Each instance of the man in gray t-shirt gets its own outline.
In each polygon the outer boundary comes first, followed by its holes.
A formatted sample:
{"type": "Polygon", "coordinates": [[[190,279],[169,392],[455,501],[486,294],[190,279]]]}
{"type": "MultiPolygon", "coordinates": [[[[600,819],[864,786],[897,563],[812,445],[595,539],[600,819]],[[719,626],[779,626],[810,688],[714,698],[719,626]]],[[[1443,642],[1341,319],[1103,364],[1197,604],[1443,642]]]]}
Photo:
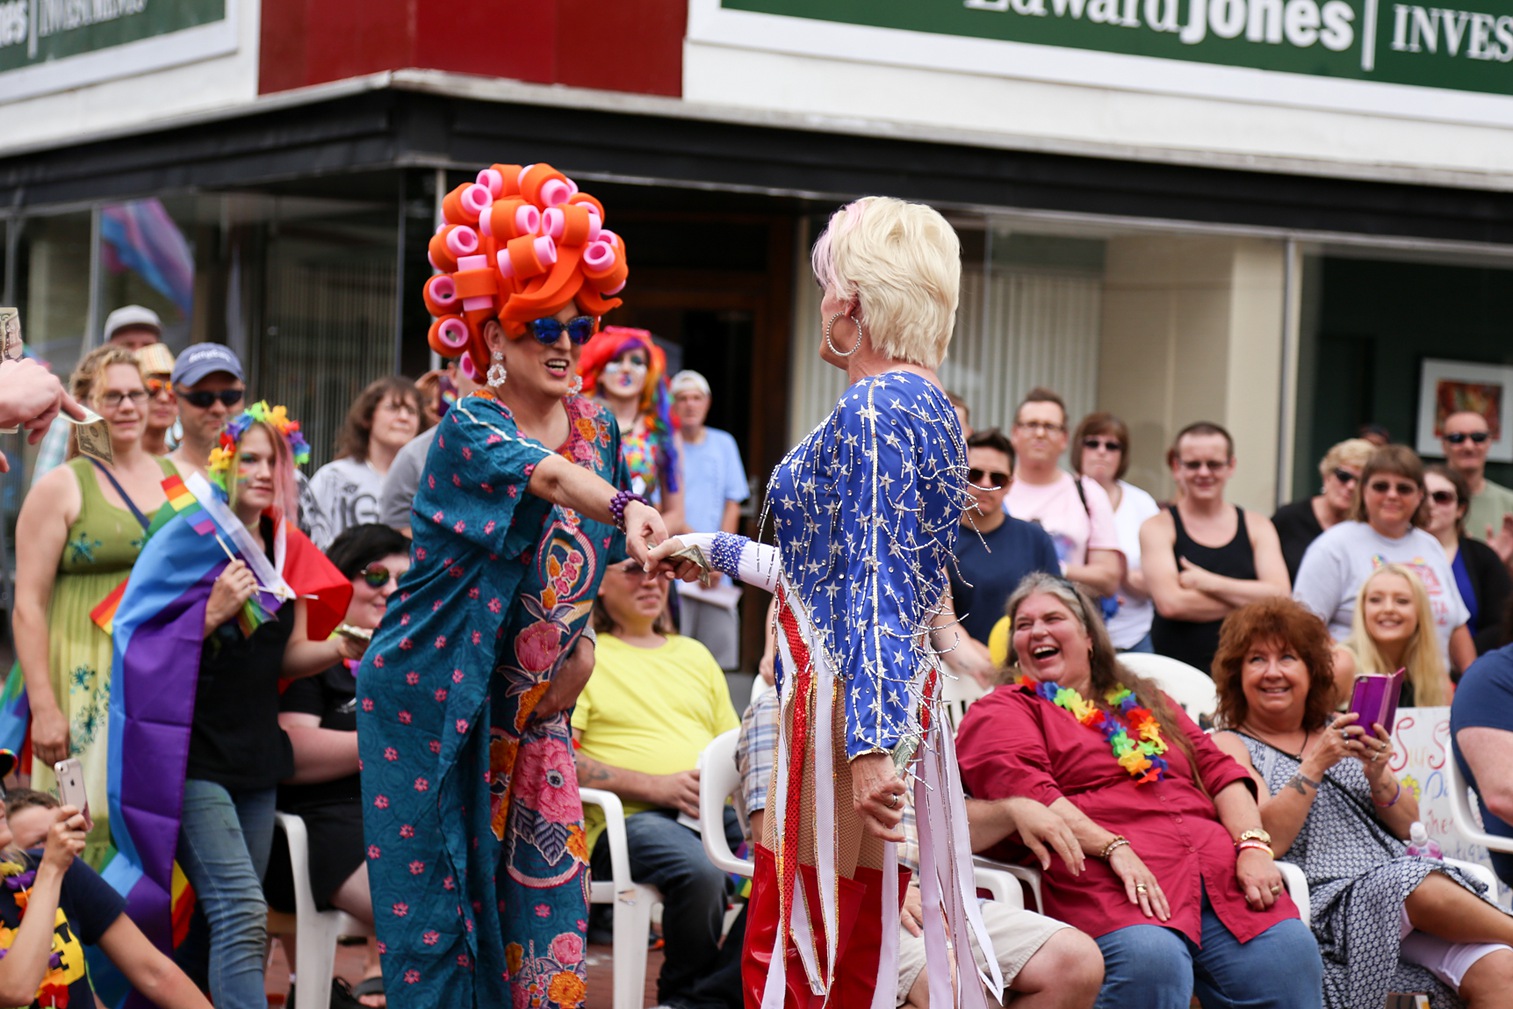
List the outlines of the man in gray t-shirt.
{"type": "MultiPolygon", "coordinates": [[[[1447,416],[1442,425],[1441,444],[1448,464],[1460,473],[1468,483],[1472,496],[1465,522],[1466,535],[1499,547],[1505,516],[1513,513],[1513,490],[1485,479],[1485,467],[1492,440],[1488,420],[1480,414],[1470,411],[1460,411],[1447,416]]],[[[1506,564],[1510,559],[1509,549],[1513,549],[1513,540],[1508,540],[1505,547],[1498,550],[1506,564]]]]}

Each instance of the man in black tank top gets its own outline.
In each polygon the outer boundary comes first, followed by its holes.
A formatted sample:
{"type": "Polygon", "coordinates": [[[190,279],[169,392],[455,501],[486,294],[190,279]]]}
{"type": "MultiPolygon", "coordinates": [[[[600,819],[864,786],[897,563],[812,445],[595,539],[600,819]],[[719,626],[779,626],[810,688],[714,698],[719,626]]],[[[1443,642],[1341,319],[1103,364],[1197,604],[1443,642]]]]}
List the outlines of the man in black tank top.
{"type": "Polygon", "coordinates": [[[1222,426],[1200,421],[1180,431],[1168,452],[1168,462],[1180,493],[1178,502],[1145,522],[1140,531],[1142,562],[1156,611],[1151,633],[1154,650],[1209,672],[1223,619],[1234,609],[1267,596],[1289,594],[1291,585],[1275,529],[1263,515],[1249,513],[1225,500],[1225,489],[1235,467],[1232,438],[1222,426]]]}

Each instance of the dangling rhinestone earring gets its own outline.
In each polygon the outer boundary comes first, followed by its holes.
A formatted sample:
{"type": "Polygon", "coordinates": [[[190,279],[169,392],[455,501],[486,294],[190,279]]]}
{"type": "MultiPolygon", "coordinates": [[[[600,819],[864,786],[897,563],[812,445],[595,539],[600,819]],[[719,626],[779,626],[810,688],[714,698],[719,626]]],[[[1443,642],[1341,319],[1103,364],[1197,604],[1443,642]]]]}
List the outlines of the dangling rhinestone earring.
{"type": "Polygon", "coordinates": [[[569,388],[569,395],[576,395],[581,392],[583,384],[581,376],[575,374],[569,388]]]}
{"type": "Polygon", "coordinates": [[[487,372],[487,383],[490,388],[497,389],[505,384],[507,377],[507,371],[503,363],[504,356],[502,351],[496,350],[491,353],[493,362],[487,372]]]}

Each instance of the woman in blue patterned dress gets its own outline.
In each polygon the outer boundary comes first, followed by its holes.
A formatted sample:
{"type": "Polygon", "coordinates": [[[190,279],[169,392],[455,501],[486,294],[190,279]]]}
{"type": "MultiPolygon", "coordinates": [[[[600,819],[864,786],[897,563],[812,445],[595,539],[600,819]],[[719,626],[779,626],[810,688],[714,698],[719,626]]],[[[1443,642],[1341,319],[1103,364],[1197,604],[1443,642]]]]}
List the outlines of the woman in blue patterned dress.
{"type": "Polygon", "coordinates": [[[655,511],[628,491],[616,424],[603,408],[576,394],[576,359],[625,280],[624,245],[603,226],[603,207],[548,165],[495,166],[446,197],[446,225],[431,242],[431,260],[440,272],[427,283],[434,349],[460,354],[463,373],[488,384],[450,408],[431,447],[413,506],[413,565],[400,583],[358,675],[358,725],[368,866],[387,997],[391,1006],[579,1006],[584,993],[588,863],[567,713],[593,666],[591,645],[579,641],[606,563],[625,548],[640,559],[666,533],[655,511]]]}
{"type": "Polygon", "coordinates": [[[748,1006],[816,1005],[828,993],[832,1004],[853,1007],[894,1005],[900,888],[896,852],[908,774],[915,779],[923,902],[945,914],[924,914],[935,1005],[986,1005],[974,972],[957,977],[947,946],[965,950],[969,924],[989,951],[976,910],[962,793],[949,736],[939,731],[940,651],[956,638],[950,624],[947,576],[966,492],[965,451],[956,415],[935,374],[952,334],[960,278],[959,241],[947,222],[931,208],[885,198],[865,198],[838,210],[813,250],[814,273],[824,292],[822,360],[846,371],[851,383],[830,415],[782,461],[771,479],[766,502],[776,549],[727,534],[687,534],[652,551],[682,577],[695,577],[706,557],[715,569],[776,593],[782,723],[763,846],[758,847],[742,979],[748,1006]]]}

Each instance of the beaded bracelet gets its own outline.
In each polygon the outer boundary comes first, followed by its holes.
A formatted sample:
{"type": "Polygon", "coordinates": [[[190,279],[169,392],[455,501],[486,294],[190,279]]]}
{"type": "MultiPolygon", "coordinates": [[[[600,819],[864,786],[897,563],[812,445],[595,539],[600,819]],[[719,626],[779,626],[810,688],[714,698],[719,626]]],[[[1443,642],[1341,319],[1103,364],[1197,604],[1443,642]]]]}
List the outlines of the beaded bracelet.
{"type": "Polygon", "coordinates": [[[621,489],[610,499],[609,508],[615,526],[621,531],[625,531],[625,510],[629,502],[636,501],[650,506],[646,498],[629,490],[621,489]]]}
{"type": "Polygon", "coordinates": [[[1114,850],[1122,846],[1130,846],[1131,842],[1121,835],[1116,835],[1102,850],[1099,855],[1100,859],[1106,861],[1109,859],[1114,850]]]}
{"type": "Polygon", "coordinates": [[[1402,791],[1402,787],[1400,779],[1395,779],[1396,786],[1396,790],[1391,800],[1385,803],[1377,801],[1373,796],[1372,801],[1374,806],[1384,809],[1393,807],[1399,801],[1402,791]]]}
{"type": "Polygon", "coordinates": [[[1273,849],[1267,844],[1258,840],[1248,840],[1240,842],[1236,847],[1237,853],[1249,849],[1264,851],[1270,858],[1276,858],[1273,849]]]}

